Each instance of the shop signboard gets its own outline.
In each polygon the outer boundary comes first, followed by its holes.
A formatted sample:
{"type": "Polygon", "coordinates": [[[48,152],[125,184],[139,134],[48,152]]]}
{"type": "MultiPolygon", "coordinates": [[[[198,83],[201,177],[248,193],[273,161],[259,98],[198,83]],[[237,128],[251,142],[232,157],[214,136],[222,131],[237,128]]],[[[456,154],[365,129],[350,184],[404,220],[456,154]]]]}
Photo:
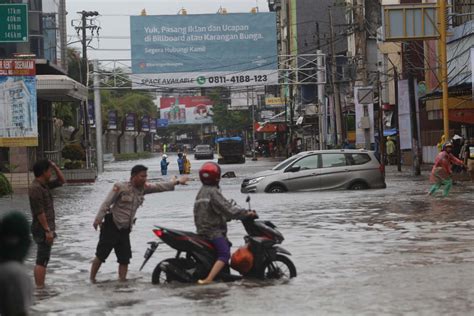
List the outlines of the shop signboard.
{"type": "Polygon", "coordinates": [[[161,15],[131,16],[130,22],[132,69],[134,76],[133,88],[140,89],[148,89],[152,87],[174,88],[199,87],[273,85],[278,83],[278,73],[276,28],[276,16],[274,12],[253,13],[179,15],[161,15]]]}
{"type": "Polygon", "coordinates": [[[15,147],[38,146],[38,130],[36,80],[36,70],[35,61],[31,59],[5,59],[0,61],[0,147],[15,147]]]}
{"type": "Polygon", "coordinates": [[[198,124],[212,124],[212,106],[213,102],[209,97],[203,96],[184,96],[186,97],[166,98],[160,98],[160,114],[161,118],[166,119],[169,125],[198,124]]]}

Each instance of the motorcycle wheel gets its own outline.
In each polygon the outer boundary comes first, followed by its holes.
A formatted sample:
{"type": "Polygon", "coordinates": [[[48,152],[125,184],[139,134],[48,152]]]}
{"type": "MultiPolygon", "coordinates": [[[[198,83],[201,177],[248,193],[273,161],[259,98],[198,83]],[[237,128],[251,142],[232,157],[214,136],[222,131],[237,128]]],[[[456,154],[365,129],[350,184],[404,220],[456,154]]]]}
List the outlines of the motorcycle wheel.
{"type": "MultiPolygon", "coordinates": [[[[171,283],[173,280],[171,276],[172,275],[169,275],[160,268],[160,266],[162,262],[159,263],[158,263],[153,271],[152,276],[152,284],[162,284],[171,283]]],[[[165,260],[163,262],[169,261],[171,260],[165,260]]]]}
{"type": "Polygon", "coordinates": [[[263,279],[289,279],[297,276],[296,268],[292,261],[288,258],[282,255],[277,255],[275,259],[267,262],[264,266],[263,271],[263,279]]]}

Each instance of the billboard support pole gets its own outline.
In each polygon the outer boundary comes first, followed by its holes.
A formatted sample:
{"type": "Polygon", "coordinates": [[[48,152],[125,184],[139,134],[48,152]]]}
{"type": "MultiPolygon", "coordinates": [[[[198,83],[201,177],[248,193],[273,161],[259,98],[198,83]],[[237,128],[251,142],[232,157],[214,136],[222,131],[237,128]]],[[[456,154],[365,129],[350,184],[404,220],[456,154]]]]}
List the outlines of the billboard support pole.
{"type": "Polygon", "coordinates": [[[103,159],[102,136],[102,129],[101,106],[100,86],[99,69],[99,64],[98,60],[94,60],[94,75],[93,79],[94,87],[94,106],[95,114],[96,136],[96,156],[97,170],[99,174],[103,172],[103,159]]]}
{"type": "MultiPolygon", "coordinates": [[[[256,150],[255,145],[255,112],[254,95],[254,91],[252,88],[252,97],[251,101],[252,115],[252,161],[257,161],[256,153],[255,150],[256,150]]],[[[247,87],[247,99],[248,97],[249,87],[247,87]]]]}

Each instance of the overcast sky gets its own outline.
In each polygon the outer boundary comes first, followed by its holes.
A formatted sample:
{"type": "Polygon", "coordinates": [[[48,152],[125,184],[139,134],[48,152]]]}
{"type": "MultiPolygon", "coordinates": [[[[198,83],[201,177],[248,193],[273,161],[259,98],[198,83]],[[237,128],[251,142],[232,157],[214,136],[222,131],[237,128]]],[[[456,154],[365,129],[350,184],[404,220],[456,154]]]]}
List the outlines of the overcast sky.
{"type": "Polygon", "coordinates": [[[68,42],[71,46],[79,48],[81,47],[79,43],[70,43],[78,40],[75,29],[71,26],[71,22],[79,25],[78,21],[73,21],[81,18],[77,12],[84,10],[89,11],[98,11],[101,15],[97,20],[101,27],[99,40],[93,40],[90,45],[98,50],[88,48],[88,55],[89,59],[97,59],[101,60],[110,59],[130,59],[130,34],[129,15],[139,15],[144,8],[148,15],[164,15],[177,14],[181,8],[185,8],[188,14],[195,14],[216,13],[220,7],[226,8],[229,13],[250,12],[252,7],[258,6],[260,12],[268,12],[268,0],[127,0],[66,0],[68,24],[68,42]]]}

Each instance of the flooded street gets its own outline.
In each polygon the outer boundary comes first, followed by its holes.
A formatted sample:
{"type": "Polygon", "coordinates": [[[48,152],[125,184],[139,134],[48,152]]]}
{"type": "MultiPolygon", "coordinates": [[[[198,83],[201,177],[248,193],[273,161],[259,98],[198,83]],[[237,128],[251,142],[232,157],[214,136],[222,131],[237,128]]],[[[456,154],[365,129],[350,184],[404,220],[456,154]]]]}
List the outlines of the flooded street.
{"type": "MultiPolygon", "coordinates": [[[[155,286],[150,283],[154,266],[161,260],[174,255],[174,251],[162,244],[142,271],[138,271],[148,242],[155,239],[152,230],[154,224],[185,230],[194,230],[192,206],[200,184],[197,171],[202,162],[192,160],[192,180],[189,185],[176,187],[176,191],[147,195],[143,206],[137,212],[137,221],[131,236],[133,256],[129,269],[129,282],[118,283],[116,258],[113,253],[99,271],[97,285],[89,284],[89,270],[99,236],[92,226],[97,210],[115,181],[128,180],[131,166],[141,162],[149,167],[149,180],[159,180],[159,158],[147,160],[106,164],[104,173],[94,185],[66,186],[55,191],[55,202],[58,238],[54,246],[46,280],[47,288],[37,292],[32,314],[85,315],[156,315],[207,315],[211,314],[250,315],[286,315],[363,314],[470,315],[474,309],[474,204],[473,185],[463,182],[454,186],[449,199],[426,197],[428,186],[427,176],[417,178],[389,170],[386,190],[316,192],[251,195],[251,206],[258,211],[261,219],[271,220],[285,236],[283,247],[291,252],[299,276],[289,282],[246,280],[233,283],[218,283],[208,286],[183,285],[175,284],[155,286]]],[[[275,161],[261,160],[243,165],[223,165],[223,172],[234,171],[238,178],[222,180],[222,189],[225,196],[244,206],[246,195],[240,193],[241,178],[273,166],[275,161]]],[[[13,198],[0,199],[0,210],[21,210],[30,216],[27,194],[15,194],[13,198]]],[[[229,237],[235,248],[243,244],[244,230],[240,222],[229,222],[229,237]]],[[[176,156],[170,155],[170,175],[177,175],[176,156]]],[[[26,264],[32,273],[36,248],[32,248],[26,264]]]]}

